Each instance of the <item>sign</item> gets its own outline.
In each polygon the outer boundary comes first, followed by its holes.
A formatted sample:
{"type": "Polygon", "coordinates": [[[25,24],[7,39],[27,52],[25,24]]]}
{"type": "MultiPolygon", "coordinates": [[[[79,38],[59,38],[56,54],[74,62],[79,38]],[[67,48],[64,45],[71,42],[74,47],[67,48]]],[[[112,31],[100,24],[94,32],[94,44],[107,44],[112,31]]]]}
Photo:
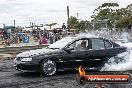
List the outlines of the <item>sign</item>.
{"type": "Polygon", "coordinates": [[[79,84],[83,84],[83,85],[87,83],[128,83],[132,80],[131,79],[130,75],[126,74],[96,74],[92,75],[90,74],[86,74],[85,70],[82,68],[81,69],[81,65],[78,70],[79,71],[79,75],[76,76],[77,80],[77,81],[79,84]]]}
{"type": "Polygon", "coordinates": [[[23,43],[29,43],[29,36],[23,36],[23,43]]]}

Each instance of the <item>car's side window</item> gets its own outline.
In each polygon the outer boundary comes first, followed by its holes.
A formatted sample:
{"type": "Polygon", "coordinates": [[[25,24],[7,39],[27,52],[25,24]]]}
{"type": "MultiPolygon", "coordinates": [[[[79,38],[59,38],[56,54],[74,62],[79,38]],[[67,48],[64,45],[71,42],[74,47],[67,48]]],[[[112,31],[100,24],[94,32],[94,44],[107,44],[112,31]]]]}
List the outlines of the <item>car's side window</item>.
{"type": "Polygon", "coordinates": [[[106,41],[105,42],[105,47],[107,48],[111,48],[112,46],[112,44],[110,42],[106,41]]]}
{"type": "Polygon", "coordinates": [[[79,40],[78,40],[72,43],[69,47],[70,48],[74,48],[74,50],[87,50],[88,48],[88,40],[84,39],[85,40],[81,39],[79,40]]]}
{"type": "Polygon", "coordinates": [[[95,39],[97,38],[93,39],[95,38],[91,39],[92,43],[92,49],[99,50],[100,49],[104,49],[105,47],[104,48],[104,43],[103,39],[95,39]]]}

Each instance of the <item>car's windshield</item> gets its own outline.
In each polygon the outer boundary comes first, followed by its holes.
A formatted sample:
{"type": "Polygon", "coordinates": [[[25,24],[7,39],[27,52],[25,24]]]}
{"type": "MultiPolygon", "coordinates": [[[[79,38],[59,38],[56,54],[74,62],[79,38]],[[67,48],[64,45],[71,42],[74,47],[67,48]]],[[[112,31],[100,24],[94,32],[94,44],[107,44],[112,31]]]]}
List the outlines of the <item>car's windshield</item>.
{"type": "Polygon", "coordinates": [[[72,42],[75,38],[73,37],[66,37],[54,43],[47,47],[50,48],[57,49],[61,49],[65,47],[68,43],[72,42]]]}

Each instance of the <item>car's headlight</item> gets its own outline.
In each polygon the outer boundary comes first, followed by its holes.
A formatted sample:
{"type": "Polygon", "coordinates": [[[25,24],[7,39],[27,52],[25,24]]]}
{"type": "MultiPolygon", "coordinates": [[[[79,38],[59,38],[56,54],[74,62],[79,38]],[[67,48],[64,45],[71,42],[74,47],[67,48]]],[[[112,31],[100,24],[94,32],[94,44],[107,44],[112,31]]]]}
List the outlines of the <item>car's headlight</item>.
{"type": "Polygon", "coordinates": [[[25,58],[21,59],[21,61],[25,62],[32,61],[32,58],[25,58]]]}

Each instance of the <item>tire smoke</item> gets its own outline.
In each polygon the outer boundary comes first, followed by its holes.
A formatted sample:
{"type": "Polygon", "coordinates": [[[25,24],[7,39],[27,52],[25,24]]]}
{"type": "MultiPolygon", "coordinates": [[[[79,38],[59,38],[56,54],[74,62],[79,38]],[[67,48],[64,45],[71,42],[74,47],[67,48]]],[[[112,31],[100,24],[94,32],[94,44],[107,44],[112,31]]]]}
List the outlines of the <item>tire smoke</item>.
{"type": "Polygon", "coordinates": [[[110,58],[107,63],[105,63],[104,67],[100,70],[103,71],[125,71],[132,70],[132,50],[130,49],[127,50],[127,51],[117,55],[118,56],[112,57],[110,58]]]}

